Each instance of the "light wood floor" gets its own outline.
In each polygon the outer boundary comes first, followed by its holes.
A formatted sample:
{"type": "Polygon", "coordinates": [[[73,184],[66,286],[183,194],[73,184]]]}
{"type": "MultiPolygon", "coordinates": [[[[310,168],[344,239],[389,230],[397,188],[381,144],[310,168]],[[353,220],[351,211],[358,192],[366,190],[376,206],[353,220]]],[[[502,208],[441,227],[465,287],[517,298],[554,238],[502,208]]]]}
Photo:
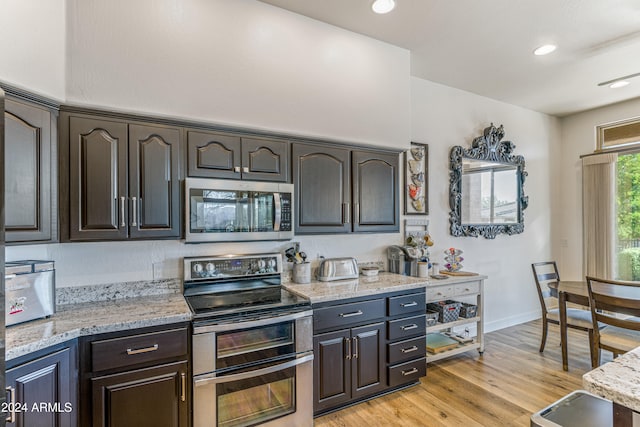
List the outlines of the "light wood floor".
{"type": "MultiPolygon", "coordinates": [[[[582,389],[582,375],[590,370],[588,339],[586,333],[569,330],[569,373],[562,370],[559,328],[551,324],[544,353],[538,353],[541,331],[541,321],[534,321],[486,334],[485,352],[481,358],[476,350],[427,365],[427,375],[417,386],[350,407],[315,419],[315,427],[434,426],[530,426],[530,415],[575,390],[582,389]]],[[[611,360],[611,354],[603,350],[602,355],[603,363],[611,360]]]]}

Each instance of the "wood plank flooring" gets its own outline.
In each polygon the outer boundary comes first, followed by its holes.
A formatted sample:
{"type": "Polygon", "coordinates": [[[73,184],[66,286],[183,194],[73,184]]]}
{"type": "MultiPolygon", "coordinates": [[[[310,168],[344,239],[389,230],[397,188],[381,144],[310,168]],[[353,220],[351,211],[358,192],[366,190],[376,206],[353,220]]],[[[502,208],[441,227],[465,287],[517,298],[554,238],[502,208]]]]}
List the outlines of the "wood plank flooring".
{"type": "MultiPolygon", "coordinates": [[[[531,415],[574,390],[582,389],[582,375],[591,370],[587,334],[569,329],[569,373],[562,370],[561,352],[558,326],[550,324],[545,353],[538,353],[541,331],[541,321],[537,320],[486,334],[485,352],[481,358],[476,350],[447,359],[428,364],[426,377],[417,386],[350,407],[315,419],[315,427],[436,426],[529,426],[531,415]]],[[[602,351],[602,363],[611,361],[611,353],[602,351]]]]}

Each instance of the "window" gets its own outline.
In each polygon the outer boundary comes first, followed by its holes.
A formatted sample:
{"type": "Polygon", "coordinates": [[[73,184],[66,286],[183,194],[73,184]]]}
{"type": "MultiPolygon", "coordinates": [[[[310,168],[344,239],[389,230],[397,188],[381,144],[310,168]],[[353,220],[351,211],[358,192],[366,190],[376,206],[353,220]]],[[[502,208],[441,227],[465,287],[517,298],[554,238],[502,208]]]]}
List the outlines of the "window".
{"type": "Polygon", "coordinates": [[[616,277],[622,280],[640,281],[640,152],[625,154],[620,154],[617,159],[616,182],[616,221],[617,243],[617,272],[616,277]]]}
{"type": "Polygon", "coordinates": [[[598,150],[605,150],[627,148],[636,145],[640,145],[640,118],[635,118],[598,126],[597,125],[598,150]]]}

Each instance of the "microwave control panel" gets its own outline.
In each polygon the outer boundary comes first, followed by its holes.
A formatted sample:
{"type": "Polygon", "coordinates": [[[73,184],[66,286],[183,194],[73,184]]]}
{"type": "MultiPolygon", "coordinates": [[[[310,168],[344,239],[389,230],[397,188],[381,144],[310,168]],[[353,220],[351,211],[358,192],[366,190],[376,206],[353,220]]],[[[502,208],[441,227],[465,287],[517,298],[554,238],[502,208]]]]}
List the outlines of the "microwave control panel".
{"type": "Polygon", "coordinates": [[[292,231],[292,218],[291,193],[281,193],[281,216],[280,231],[292,231]]]}

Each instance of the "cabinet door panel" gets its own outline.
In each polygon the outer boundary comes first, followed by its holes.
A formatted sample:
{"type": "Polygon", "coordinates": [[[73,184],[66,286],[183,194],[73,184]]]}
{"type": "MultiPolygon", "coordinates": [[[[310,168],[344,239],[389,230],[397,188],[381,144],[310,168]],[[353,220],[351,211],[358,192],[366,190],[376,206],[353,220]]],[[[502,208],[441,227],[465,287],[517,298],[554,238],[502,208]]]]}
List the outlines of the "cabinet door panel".
{"type": "Polygon", "coordinates": [[[126,207],[127,195],[127,125],[124,123],[76,117],[70,117],[70,240],[122,239],[127,237],[127,211],[126,207]]]}
{"type": "Polygon", "coordinates": [[[348,343],[350,342],[350,330],[343,330],[314,336],[314,413],[349,401],[351,397],[351,361],[348,343]]]}
{"type": "Polygon", "coordinates": [[[26,405],[27,410],[16,414],[16,423],[7,423],[8,426],[23,427],[39,426],[44,427],[69,427],[75,424],[74,415],[78,410],[75,400],[75,394],[71,385],[75,376],[71,374],[71,349],[67,348],[60,351],[9,370],[6,374],[6,384],[14,389],[16,394],[15,401],[26,405]],[[49,403],[56,406],[57,411],[45,408],[38,410],[40,402],[49,403]]]}
{"type": "Polygon", "coordinates": [[[303,144],[293,144],[293,179],[295,186],[295,234],[332,233],[346,233],[351,231],[350,192],[351,194],[349,150],[303,144]]]}
{"type": "Polygon", "coordinates": [[[242,165],[243,167],[242,178],[247,180],[264,181],[285,182],[289,182],[289,143],[286,141],[281,141],[247,138],[242,138],[242,165]]]}
{"type": "Polygon", "coordinates": [[[240,138],[235,136],[221,134],[189,131],[187,135],[187,146],[188,168],[187,175],[193,177],[238,179],[242,178],[240,171],[234,168],[240,168],[241,161],[240,138]]]}
{"type": "Polygon", "coordinates": [[[179,181],[179,155],[180,129],[138,125],[129,125],[129,185],[130,207],[129,234],[131,238],[142,237],[179,237],[180,230],[179,222],[180,218],[179,181]]]}
{"type": "Polygon", "coordinates": [[[7,100],[5,114],[5,158],[11,160],[5,163],[5,222],[7,242],[28,241],[52,240],[51,223],[51,152],[52,148],[51,137],[51,113],[47,110],[13,101],[7,100]]]}
{"type": "Polygon", "coordinates": [[[182,395],[186,393],[184,377],[187,373],[187,362],[179,362],[150,368],[131,371],[125,373],[93,378],[91,382],[93,407],[93,427],[126,427],[130,426],[143,427],[174,427],[187,426],[188,418],[188,406],[186,400],[182,401],[182,395]]]}
{"type": "Polygon", "coordinates": [[[353,362],[352,381],[352,398],[355,399],[383,390],[386,386],[386,368],[384,322],[372,325],[369,325],[352,329],[353,362]]]}
{"type": "Polygon", "coordinates": [[[398,154],[392,154],[363,151],[353,151],[352,157],[354,208],[354,231],[389,232],[399,232],[399,187],[398,154]]]}

